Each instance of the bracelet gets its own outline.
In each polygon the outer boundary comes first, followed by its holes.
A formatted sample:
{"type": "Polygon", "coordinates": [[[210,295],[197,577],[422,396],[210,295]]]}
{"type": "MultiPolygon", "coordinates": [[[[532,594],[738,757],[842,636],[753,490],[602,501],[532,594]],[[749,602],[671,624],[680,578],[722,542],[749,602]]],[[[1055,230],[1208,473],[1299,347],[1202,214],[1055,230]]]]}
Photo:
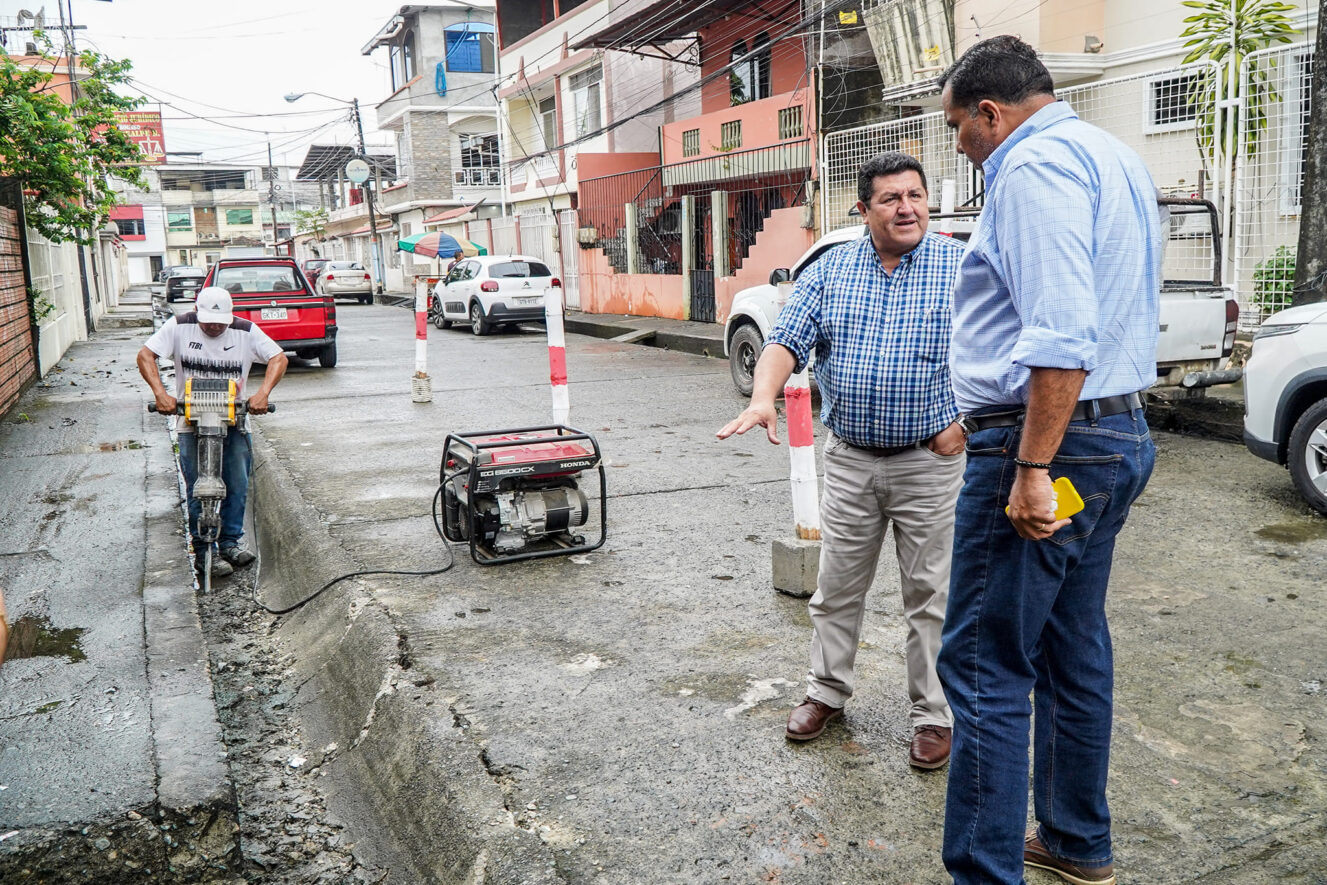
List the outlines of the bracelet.
{"type": "Polygon", "coordinates": [[[1052,465],[1049,463],[1043,463],[1026,460],[1015,457],[1014,462],[1017,466],[1026,468],[1050,470],[1052,465]]]}

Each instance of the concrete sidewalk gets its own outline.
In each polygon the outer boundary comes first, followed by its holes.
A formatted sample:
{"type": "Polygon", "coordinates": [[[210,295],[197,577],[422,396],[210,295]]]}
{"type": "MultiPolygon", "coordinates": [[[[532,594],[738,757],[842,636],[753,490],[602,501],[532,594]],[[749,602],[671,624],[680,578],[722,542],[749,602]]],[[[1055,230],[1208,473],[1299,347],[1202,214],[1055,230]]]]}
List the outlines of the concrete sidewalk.
{"type": "Polygon", "coordinates": [[[235,804],[217,718],[186,545],[171,439],[163,420],[146,412],[147,392],[136,370],[135,354],[151,327],[151,291],[133,288],[90,340],[75,344],[49,374],[24,395],[0,425],[0,580],[14,629],[8,660],[0,670],[0,881],[181,882],[236,855],[238,849],[235,804]]]}

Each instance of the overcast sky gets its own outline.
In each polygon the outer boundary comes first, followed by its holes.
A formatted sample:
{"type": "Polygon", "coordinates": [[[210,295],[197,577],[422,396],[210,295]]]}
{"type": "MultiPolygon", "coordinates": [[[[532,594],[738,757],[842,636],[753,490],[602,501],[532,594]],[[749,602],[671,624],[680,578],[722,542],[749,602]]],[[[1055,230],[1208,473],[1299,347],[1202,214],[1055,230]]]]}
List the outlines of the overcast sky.
{"type": "MultiPolygon", "coordinates": [[[[342,106],[312,94],[291,105],[283,100],[285,93],[315,90],[342,99],[359,98],[369,143],[391,143],[386,133],[376,133],[374,106],[390,93],[384,49],[363,57],[360,50],[403,4],[386,0],[364,0],[356,3],[256,0],[229,0],[206,3],[188,0],[72,0],[74,23],[87,26],[76,34],[81,48],[89,45],[113,57],[130,59],[143,92],[172,106],[162,106],[167,151],[205,150],[207,160],[266,163],[266,142],[262,130],[271,130],[276,163],[299,164],[310,142],[352,144],[355,136],[349,122],[331,123],[339,116],[348,117],[342,106]],[[235,112],[278,116],[248,118],[234,117],[235,112]],[[318,133],[305,132],[326,122],[332,125],[318,133]],[[214,122],[192,119],[188,115],[206,117],[214,122]],[[259,131],[222,128],[222,124],[259,131]]],[[[55,0],[0,0],[0,19],[11,20],[21,8],[35,12],[45,6],[48,22],[59,22],[55,0]]]]}

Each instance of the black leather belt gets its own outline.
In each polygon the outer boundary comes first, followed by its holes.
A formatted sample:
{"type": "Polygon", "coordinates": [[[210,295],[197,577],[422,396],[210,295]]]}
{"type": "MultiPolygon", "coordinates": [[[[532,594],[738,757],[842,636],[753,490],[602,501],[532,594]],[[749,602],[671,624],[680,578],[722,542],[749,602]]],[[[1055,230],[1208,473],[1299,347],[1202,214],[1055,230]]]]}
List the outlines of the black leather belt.
{"type": "Polygon", "coordinates": [[[890,447],[876,447],[859,445],[843,440],[846,445],[857,450],[876,457],[888,457],[897,455],[907,451],[920,448],[930,440],[923,440],[909,444],[890,447]]]}
{"type": "MultiPolygon", "coordinates": [[[[1143,400],[1140,393],[1134,393],[1105,397],[1093,400],[1081,400],[1075,406],[1070,421],[1075,422],[1091,420],[1098,417],[1102,417],[1130,412],[1143,407],[1143,400]]],[[[969,433],[991,428],[1021,425],[1025,416],[1025,409],[993,411],[981,414],[969,414],[961,417],[969,433]]]]}

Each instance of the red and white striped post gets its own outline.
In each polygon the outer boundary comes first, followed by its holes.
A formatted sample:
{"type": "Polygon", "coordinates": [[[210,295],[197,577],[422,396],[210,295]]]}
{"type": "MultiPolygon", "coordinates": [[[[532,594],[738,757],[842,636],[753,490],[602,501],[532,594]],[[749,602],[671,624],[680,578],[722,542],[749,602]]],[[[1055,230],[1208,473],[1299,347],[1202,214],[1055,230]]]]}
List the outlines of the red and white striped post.
{"type": "Polygon", "coordinates": [[[412,401],[416,403],[427,403],[432,401],[431,380],[427,372],[427,338],[429,285],[426,277],[416,284],[415,320],[416,324],[416,364],[411,386],[412,392],[412,401]]]}
{"type": "Polygon", "coordinates": [[[563,295],[560,281],[554,277],[553,285],[545,290],[544,301],[552,397],[553,424],[565,425],[569,424],[569,394],[567,384],[567,374],[565,344],[563,295]]]}
{"type": "MultiPolygon", "coordinates": [[[[791,465],[791,482],[796,536],[802,540],[821,540],[818,500],[818,483],[816,471],[811,396],[808,370],[804,370],[791,376],[784,390],[786,417],[791,465]]],[[[792,282],[778,283],[778,302],[781,308],[790,296],[793,286],[792,282]]]]}

